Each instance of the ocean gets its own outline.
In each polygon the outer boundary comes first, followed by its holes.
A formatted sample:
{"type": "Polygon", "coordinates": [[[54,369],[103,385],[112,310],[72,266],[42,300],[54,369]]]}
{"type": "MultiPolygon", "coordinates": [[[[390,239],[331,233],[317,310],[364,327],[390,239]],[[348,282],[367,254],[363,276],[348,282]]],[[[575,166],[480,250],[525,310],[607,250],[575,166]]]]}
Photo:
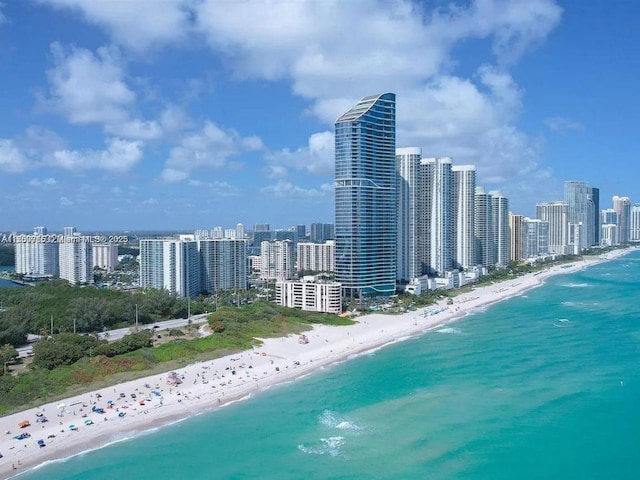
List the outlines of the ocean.
{"type": "Polygon", "coordinates": [[[148,479],[395,479],[464,480],[539,479],[639,479],[638,442],[640,431],[640,302],[635,301],[640,285],[640,251],[574,274],[552,277],[545,285],[422,335],[332,366],[293,383],[278,386],[249,399],[61,462],[50,464],[19,477],[26,480],[55,479],[93,480],[121,478],[148,479]]]}

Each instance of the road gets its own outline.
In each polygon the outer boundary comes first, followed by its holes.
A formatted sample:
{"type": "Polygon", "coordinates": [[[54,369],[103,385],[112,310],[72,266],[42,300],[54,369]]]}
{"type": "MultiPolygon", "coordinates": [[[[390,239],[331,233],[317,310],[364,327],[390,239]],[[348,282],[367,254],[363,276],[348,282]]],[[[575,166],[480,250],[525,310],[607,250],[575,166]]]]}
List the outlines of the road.
{"type": "MultiPolygon", "coordinates": [[[[139,329],[151,329],[159,331],[183,327],[189,324],[189,318],[182,318],[147,324],[139,324],[139,329]]],[[[98,338],[102,340],[105,339],[110,342],[120,339],[133,331],[135,326],[130,327],[106,331],[98,334],[98,338]]],[[[17,348],[19,354],[19,358],[23,358],[32,355],[33,351],[33,344],[29,344],[17,348]]],[[[204,323],[208,314],[200,314],[198,315],[193,315],[190,319],[192,324],[197,324],[204,323]]]]}

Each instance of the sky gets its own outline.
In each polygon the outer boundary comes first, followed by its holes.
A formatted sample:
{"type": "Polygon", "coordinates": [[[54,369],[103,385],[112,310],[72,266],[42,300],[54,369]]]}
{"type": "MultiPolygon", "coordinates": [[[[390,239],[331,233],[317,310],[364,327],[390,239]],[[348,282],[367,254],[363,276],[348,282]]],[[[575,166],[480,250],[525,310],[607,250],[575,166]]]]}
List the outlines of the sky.
{"type": "Polygon", "coordinates": [[[334,121],[361,97],[389,91],[397,94],[397,146],[420,146],[424,156],[450,156],[454,165],[475,164],[481,187],[503,190],[514,213],[534,216],[536,202],[562,199],[564,180],[583,180],[600,189],[601,208],[610,208],[612,195],[624,195],[640,202],[636,180],[639,176],[637,120],[640,98],[636,93],[640,67],[638,18],[640,3],[630,0],[486,0],[464,1],[424,0],[14,0],[0,3],[0,231],[27,230],[41,224],[54,231],[71,224],[81,230],[183,230],[269,223],[273,229],[317,222],[333,222],[334,121]]]}

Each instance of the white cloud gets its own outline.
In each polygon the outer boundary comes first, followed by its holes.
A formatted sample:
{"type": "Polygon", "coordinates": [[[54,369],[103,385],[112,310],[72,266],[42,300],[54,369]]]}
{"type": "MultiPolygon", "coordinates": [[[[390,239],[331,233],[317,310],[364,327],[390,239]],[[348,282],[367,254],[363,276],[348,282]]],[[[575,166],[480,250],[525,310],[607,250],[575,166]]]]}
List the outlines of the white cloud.
{"type": "Polygon", "coordinates": [[[232,185],[225,181],[220,181],[206,182],[199,180],[195,179],[191,179],[188,183],[189,186],[201,188],[205,188],[215,195],[220,196],[236,196],[240,195],[240,189],[232,185]]]}
{"type": "Polygon", "coordinates": [[[0,138],[0,172],[7,173],[21,173],[29,168],[31,162],[15,144],[13,140],[0,138]]]}
{"type": "Polygon", "coordinates": [[[105,126],[105,131],[110,134],[126,138],[148,141],[151,140],[155,140],[161,137],[163,132],[161,126],[155,121],[131,120],[116,124],[108,125],[105,126]]]}
{"type": "Polygon", "coordinates": [[[201,130],[196,133],[185,134],[180,141],[178,146],[174,147],[170,152],[163,171],[161,175],[163,180],[170,182],[177,182],[186,179],[193,170],[204,169],[219,170],[229,166],[230,158],[244,151],[251,151],[262,148],[262,141],[257,137],[241,137],[235,130],[222,128],[207,120],[201,130]]]}
{"type": "Polygon", "coordinates": [[[318,188],[306,188],[295,185],[288,181],[282,180],[274,184],[265,187],[261,189],[261,192],[273,195],[277,197],[304,198],[313,198],[326,197],[331,195],[333,191],[333,186],[330,184],[323,184],[318,188]]]}
{"type": "Polygon", "coordinates": [[[32,186],[36,187],[47,186],[53,186],[57,184],[58,182],[55,178],[51,177],[43,179],[42,180],[35,178],[29,181],[29,185],[32,186]]]}
{"type": "Polygon", "coordinates": [[[109,32],[115,41],[133,51],[141,53],[148,49],[182,40],[186,37],[189,27],[189,21],[190,13],[188,8],[191,0],[133,0],[111,2],[107,1],[85,0],[35,0],[39,3],[50,5],[57,8],[69,9],[75,12],[80,12],[88,22],[100,26],[109,32]]]}
{"type": "Polygon", "coordinates": [[[98,169],[105,170],[112,173],[125,173],[131,170],[143,157],[142,142],[136,141],[130,141],[118,138],[111,138],[106,141],[107,147],[105,150],[59,150],[45,157],[45,164],[49,166],[65,169],[73,172],[94,169],[98,169]]]}
{"type": "Polygon", "coordinates": [[[73,205],[75,203],[67,197],[65,196],[61,197],[60,197],[59,201],[60,205],[64,207],[73,205]]]}
{"type": "Polygon", "coordinates": [[[567,118],[559,117],[552,117],[544,119],[544,121],[547,126],[552,132],[561,133],[565,133],[575,131],[580,131],[584,130],[584,126],[580,122],[572,120],[567,118]]]}
{"type": "Polygon", "coordinates": [[[308,145],[297,149],[294,152],[287,148],[267,154],[266,158],[270,164],[268,167],[268,176],[271,178],[280,178],[286,176],[286,172],[287,168],[292,168],[298,170],[303,170],[311,174],[318,175],[324,175],[332,173],[334,168],[334,134],[328,131],[312,134],[308,141],[308,145]]]}
{"type": "Polygon", "coordinates": [[[128,87],[123,79],[124,74],[118,51],[112,48],[100,47],[95,55],[89,50],[72,47],[66,51],[59,43],[53,43],[51,47],[55,66],[47,72],[50,86],[50,97],[44,102],[63,115],[73,124],[89,124],[93,123],[114,124],[128,120],[129,111],[136,99],[135,93],[128,87]]]}

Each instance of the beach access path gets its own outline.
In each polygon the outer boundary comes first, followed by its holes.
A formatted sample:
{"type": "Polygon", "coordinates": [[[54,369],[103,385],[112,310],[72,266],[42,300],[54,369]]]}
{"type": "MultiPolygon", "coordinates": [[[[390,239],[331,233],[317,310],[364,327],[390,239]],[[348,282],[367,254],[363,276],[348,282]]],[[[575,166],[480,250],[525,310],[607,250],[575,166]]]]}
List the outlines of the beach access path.
{"type": "Polygon", "coordinates": [[[575,272],[592,265],[627,254],[634,249],[625,249],[552,267],[498,283],[476,287],[472,291],[455,297],[453,304],[447,306],[446,299],[428,307],[398,315],[374,314],[358,317],[354,325],[346,326],[318,325],[306,333],[307,343],[302,343],[298,335],[265,339],[261,345],[246,351],[209,361],[191,364],[176,371],[180,384],[169,385],[169,373],[154,375],[79,395],[0,418],[0,478],[5,478],[48,461],[60,459],[105,445],[150,429],[214,409],[255,394],[274,385],[300,378],[322,367],[422,333],[471,313],[482,307],[520,294],[539,285],[550,276],[575,272]],[[14,438],[24,433],[31,435],[21,440],[14,438]],[[18,425],[25,420],[31,425],[22,428],[18,425]]]}

